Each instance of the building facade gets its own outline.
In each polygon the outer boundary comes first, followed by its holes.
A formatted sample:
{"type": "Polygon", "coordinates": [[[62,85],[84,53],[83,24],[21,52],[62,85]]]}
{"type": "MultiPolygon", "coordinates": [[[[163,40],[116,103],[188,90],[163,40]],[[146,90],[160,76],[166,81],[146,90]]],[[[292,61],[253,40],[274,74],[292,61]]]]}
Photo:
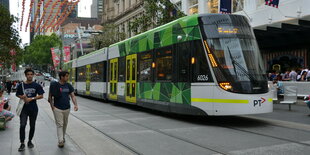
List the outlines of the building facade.
{"type": "Polygon", "coordinates": [[[104,0],[103,14],[102,19],[102,23],[105,24],[111,23],[115,25],[117,28],[118,32],[122,32],[126,34],[126,38],[128,38],[134,35],[132,31],[130,29],[130,22],[131,22],[136,18],[143,14],[144,9],[143,8],[143,0],[104,0]]]}

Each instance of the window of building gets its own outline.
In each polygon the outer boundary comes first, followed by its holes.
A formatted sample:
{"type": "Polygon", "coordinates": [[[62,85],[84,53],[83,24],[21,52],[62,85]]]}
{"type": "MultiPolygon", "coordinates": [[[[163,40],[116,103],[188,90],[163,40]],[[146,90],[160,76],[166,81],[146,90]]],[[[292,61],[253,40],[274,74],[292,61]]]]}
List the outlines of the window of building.
{"type": "Polygon", "coordinates": [[[77,81],[80,82],[85,82],[86,80],[86,66],[81,66],[83,67],[78,67],[77,70],[77,74],[78,72],[77,77],[77,81]]]}
{"type": "Polygon", "coordinates": [[[156,60],[155,64],[156,68],[156,76],[155,76],[157,81],[172,81],[173,71],[173,63],[172,48],[170,47],[163,47],[165,48],[157,49],[156,52],[156,60]]]}
{"type": "Polygon", "coordinates": [[[207,8],[208,6],[209,13],[218,13],[219,11],[218,10],[219,2],[218,4],[219,0],[209,0],[208,3],[207,8]]]}
{"type": "Polygon", "coordinates": [[[244,0],[233,0],[233,12],[235,12],[242,11],[244,7],[244,0]]]}
{"type": "Polygon", "coordinates": [[[152,81],[152,66],[153,60],[152,51],[148,51],[150,52],[145,52],[140,54],[139,57],[139,81],[152,81]]]}
{"type": "Polygon", "coordinates": [[[198,12],[198,0],[189,0],[189,4],[188,2],[189,6],[189,13],[190,15],[195,14],[199,13],[198,12]]]}

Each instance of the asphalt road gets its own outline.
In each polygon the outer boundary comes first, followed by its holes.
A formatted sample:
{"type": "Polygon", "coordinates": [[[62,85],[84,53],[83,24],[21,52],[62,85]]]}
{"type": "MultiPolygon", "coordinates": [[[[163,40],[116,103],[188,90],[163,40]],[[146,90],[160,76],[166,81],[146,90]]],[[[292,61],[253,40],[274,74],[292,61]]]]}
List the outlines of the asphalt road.
{"type": "Polygon", "coordinates": [[[72,113],[72,116],[82,121],[103,134],[109,137],[133,152],[137,154],[157,155],[162,154],[242,154],[291,154],[306,155],[310,154],[310,129],[308,124],[301,125],[293,122],[279,121],[264,121],[264,115],[260,115],[248,117],[235,116],[225,117],[200,117],[169,114],[146,109],[132,105],[128,105],[119,103],[106,103],[102,101],[81,97],[77,97],[80,108],[79,112],[72,113]]]}

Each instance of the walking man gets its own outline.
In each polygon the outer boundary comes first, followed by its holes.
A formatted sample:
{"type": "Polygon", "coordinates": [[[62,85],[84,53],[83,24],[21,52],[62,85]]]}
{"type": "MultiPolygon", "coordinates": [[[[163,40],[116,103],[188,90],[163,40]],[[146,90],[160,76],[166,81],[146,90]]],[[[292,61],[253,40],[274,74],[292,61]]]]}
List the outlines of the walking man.
{"type": "Polygon", "coordinates": [[[78,106],[76,100],[76,98],[74,94],[74,90],[72,86],[68,83],[67,82],[69,78],[69,72],[65,71],[61,71],[59,74],[59,82],[54,82],[50,85],[48,102],[49,100],[51,107],[51,108],[54,114],[56,126],[57,126],[58,146],[60,148],[64,147],[66,130],[68,122],[68,119],[70,111],[70,100],[69,96],[70,96],[73,102],[74,106],[74,111],[78,111],[78,106]]]}
{"type": "Polygon", "coordinates": [[[26,75],[26,80],[23,85],[24,86],[24,90],[23,91],[22,84],[19,85],[17,89],[16,96],[24,100],[25,103],[21,112],[20,117],[20,140],[21,144],[18,150],[19,151],[23,151],[25,150],[25,146],[24,142],[25,138],[25,130],[27,122],[28,117],[29,117],[30,123],[30,128],[28,142],[28,146],[29,148],[33,148],[34,146],[32,142],[35,130],[35,125],[38,112],[38,107],[36,101],[36,100],[44,98],[43,97],[44,91],[42,87],[38,84],[34,82],[33,81],[34,71],[31,69],[27,69],[24,71],[25,77],[26,75]]]}

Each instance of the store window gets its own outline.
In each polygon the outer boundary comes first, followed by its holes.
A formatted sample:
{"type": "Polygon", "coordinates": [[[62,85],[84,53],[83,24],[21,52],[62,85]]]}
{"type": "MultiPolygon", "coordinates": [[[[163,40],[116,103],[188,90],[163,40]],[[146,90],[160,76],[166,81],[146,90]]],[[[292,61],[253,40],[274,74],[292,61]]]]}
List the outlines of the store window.
{"type": "Polygon", "coordinates": [[[208,3],[207,7],[208,6],[209,13],[218,13],[219,12],[218,9],[219,4],[219,0],[209,0],[208,3]]]}

